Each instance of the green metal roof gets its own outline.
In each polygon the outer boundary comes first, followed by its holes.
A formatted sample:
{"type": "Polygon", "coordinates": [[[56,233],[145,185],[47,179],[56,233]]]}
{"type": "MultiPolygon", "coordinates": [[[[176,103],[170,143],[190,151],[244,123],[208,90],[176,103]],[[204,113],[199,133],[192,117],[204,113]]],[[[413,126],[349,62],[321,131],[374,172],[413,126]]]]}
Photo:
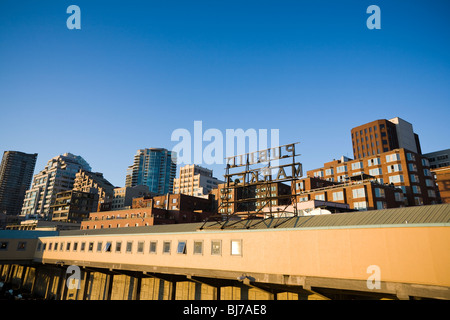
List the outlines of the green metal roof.
{"type": "Polygon", "coordinates": [[[61,236],[83,235],[126,234],[167,233],[194,232],[202,229],[206,231],[233,230],[248,230],[296,228],[331,228],[375,226],[382,226],[431,225],[450,225],[450,204],[434,205],[422,206],[377,210],[340,213],[324,215],[302,216],[287,218],[276,218],[244,220],[240,221],[232,220],[220,223],[213,222],[203,223],[175,224],[136,227],[101,229],[60,231],[61,236]]]}

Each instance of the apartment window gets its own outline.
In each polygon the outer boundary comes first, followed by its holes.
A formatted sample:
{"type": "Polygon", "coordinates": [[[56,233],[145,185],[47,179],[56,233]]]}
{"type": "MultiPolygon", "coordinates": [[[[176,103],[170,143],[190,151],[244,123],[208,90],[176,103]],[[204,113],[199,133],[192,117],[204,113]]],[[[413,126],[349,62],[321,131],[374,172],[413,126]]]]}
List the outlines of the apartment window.
{"type": "Polygon", "coordinates": [[[164,241],[163,244],[163,253],[168,254],[170,254],[171,248],[171,241],[164,241]]]}
{"type": "Polygon", "coordinates": [[[380,158],[373,158],[375,159],[371,159],[367,160],[368,164],[368,166],[379,165],[380,165],[381,161],[380,163],[380,158]]]}
{"type": "Polygon", "coordinates": [[[314,177],[323,177],[324,175],[323,176],[323,171],[317,171],[315,172],[314,173],[314,177]]]}
{"type": "Polygon", "coordinates": [[[378,210],[382,209],[386,209],[387,207],[386,202],[382,201],[377,201],[376,204],[378,210]]]}
{"type": "Polygon", "coordinates": [[[351,164],[352,170],[360,169],[363,168],[363,164],[361,160],[360,162],[356,162],[351,164]]]}
{"type": "Polygon", "coordinates": [[[309,201],[308,196],[303,196],[305,197],[301,197],[297,200],[300,202],[308,201],[308,199],[309,201]]]}
{"type": "Polygon", "coordinates": [[[89,242],[88,249],[89,252],[92,252],[93,251],[94,243],[95,242],[89,242]]]}
{"type": "Polygon", "coordinates": [[[409,171],[417,171],[417,168],[416,164],[412,163],[409,163],[408,166],[409,171]]]}
{"type": "Polygon", "coordinates": [[[203,241],[199,241],[201,240],[197,241],[194,241],[194,245],[193,252],[195,255],[202,255],[203,253],[203,241]]]}
{"type": "Polygon", "coordinates": [[[144,251],[144,241],[139,241],[138,244],[137,249],[137,253],[143,253],[144,251]]]}
{"type": "Polygon", "coordinates": [[[231,255],[236,256],[242,256],[242,240],[231,240],[231,255]]]}
{"type": "Polygon", "coordinates": [[[386,162],[389,162],[396,161],[400,160],[400,155],[396,153],[394,154],[386,155],[386,162]]]}
{"type": "Polygon", "coordinates": [[[414,197],[415,206],[416,205],[423,205],[423,201],[421,197],[414,197]]]}
{"type": "Polygon", "coordinates": [[[395,192],[395,200],[401,202],[403,202],[404,201],[404,197],[403,193],[397,192],[395,192]]]}
{"type": "Polygon", "coordinates": [[[369,175],[375,176],[378,175],[382,175],[382,169],[380,168],[376,168],[374,169],[370,169],[369,171],[369,175]]]}
{"type": "Polygon", "coordinates": [[[423,169],[424,175],[427,176],[431,176],[431,174],[429,169],[423,169]]]}
{"type": "Polygon", "coordinates": [[[156,254],[157,250],[157,241],[150,241],[150,244],[149,253],[156,254]]]}
{"type": "Polygon", "coordinates": [[[359,189],[354,189],[352,190],[353,196],[353,198],[358,198],[365,197],[365,192],[364,188],[357,188],[359,189]]]}
{"type": "Polygon", "coordinates": [[[73,251],[77,251],[78,247],[78,242],[74,242],[73,251]]]}
{"type": "Polygon", "coordinates": [[[385,190],[380,188],[375,188],[375,195],[376,197],[380,197],[384,198],[385,196],[385,190]]]}
{"type": "Polygon", "coordinates": [[[417,182],[419,182],[419,178],[418,175],[411,174],[410,177],[411,182],[419,183],[417,182]]]}
{"type": "Polygon", "coordinates": [[[338,173],[342,173],[347,171],[347,166],[345,165],[341,166],[340,166],[336,168],[337,172],[338,173]]]}
{"type": "Polygon", "coordinates": [[[315,200],[320,200],[325,201],[325,195],[323,194],[317,194],[319,195],[315,195],[315,200]]]}
{"type": "Polygon", "coordinates": [[[415,161],[415,155],[411,153],[407,153],[406,156],[407,156],[407,160],[415,161]]]}
{"type": "MultiPolygon", "coordinates": [[[[61,242],[60,251],[63,251],[64,243],[65,242],[61,242]]],[[[49,250],[51,250],[51,246],[50,245],[49,250]]]]}
{"type": "Polygon", "coordinates": [[[333,201],[344,200],[343,193],[343,191],[338,191],[340,192],[333,192],[333,201]]]}
{"type": "Polygon", "coordinates": [[[332,168],[327,169],[325,170],[325,174],[328,176],[329,175],[333,175],[333,173],[334,173],[332,168]]]}
{"type": "Polygon", "coordinates": [[[428,196],[431,197],[436,197],[436,194],[434,190],[428,190],[428,196]]]}
{"type": "Polygon", "coordinates": [[[101,252],[102,250],[102,242],[100,241],[98,242],[97,243],[97,252],[101,252]]]}
{"type": "Polygon", "coordinates": [[[131,253],[132,251],[133,241],[127,241],[126,246],[126,253],[131,253]]]}
{"type": "Polygon", "coordinates": [[[27,242],[21,242],[23,241],[19,242],[18,243],[17,249],[18,251],[22,251],[26,250],[26,246],[27,242]]]}
{"type": "Polygon", "coordinates": [[[352,203],[354,204],[354,209],[359,210],[367,210],[367,202],[363,201],[361,202],[356,202],[352,203]]]}
{"type": "Polygon", "coordinates": [[[413,185],[412,188],[414,194],[420,194],[421,192],[421,190],[419,186],[417,186],[413,185]]]}
{"type": "Polygon", "coordinates": [[[389,179],[389,183],[397,183],[404,182],[403,175],[396,175],[394,176],[390,176],[389,179]]]}
{"type": "Polygon", "coordinates": [[[222,248],[221,244],[221,240],[212,240],[211,243],[211,255],[221,255],[221,248],[222,248]]]}
{"type": "Polygon", "coordinates": [[[429,179],[427,179],[425,180],[426,186],[431,187],[433,187],[433,181],[429,179]]]}
{"type": "Polygon", "coordinates": [[[401,164],[396,164],[388,166],[388,173],[396,172],[401,171],[402,171],[402,167],[401,164]]]}
{"type": "Polygon", "coordinates": [[[84,242],[81,243],[80,251],[85,251],[85,247],[86,243],[84,242]]]}
{"type": "Polygon", "coordinates": [[[116,252],[120,253],[121,251],[121,246],[122,242],[121,241],[117,241],[116,244],[115,252],[116,252]]]}
{"type": "Polygon", "coordinates": [[[429,159],[423,158],[422,159],[422,165],[425,166],[430,166],[430,164],[428,160],[429,159]]]}

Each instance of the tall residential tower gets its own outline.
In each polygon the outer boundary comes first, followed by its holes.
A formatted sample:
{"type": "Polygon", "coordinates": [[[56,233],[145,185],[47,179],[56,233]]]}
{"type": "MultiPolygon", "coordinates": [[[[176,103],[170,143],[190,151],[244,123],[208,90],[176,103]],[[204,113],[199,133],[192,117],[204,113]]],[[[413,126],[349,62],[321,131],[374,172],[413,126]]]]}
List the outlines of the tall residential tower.
{"type": "Polygon", "coordinates": [[[37,157],[37,153],[31,154],[15,151],[4,151],[3,158],[0,167],[0,213],[4,213],[10,215],[16,215],[20,214],[25,194],[31,183],[37,157]]]}
{"type": "Polygon", "coordinates": [[[149,187],[149,191],[154,193],[161,194],[172,193],[173,189],[173,182],[176,175],[176,153],[163,148],[148,148],[144,149],[139,149],[134,157],[134,164],[128,167],[125,186],[128,187],[133,187],[139,185],[145,185],[149,187]]]}
{"type": "Polygon", "coordinates": [[[21,214],[24,215],[31,215],[43,217],[48,217],[50,213],[50,207],[55,201],[57,193],[72,189],[76,174],[81,169],[91,172],[91,168],[89,165],[81,156],[77,156],[70,153],[65,153],[65,154],[57,156],[49,160],[43,170],[34,176],[33,183],[31,189],[26,192],[21,214]]]}

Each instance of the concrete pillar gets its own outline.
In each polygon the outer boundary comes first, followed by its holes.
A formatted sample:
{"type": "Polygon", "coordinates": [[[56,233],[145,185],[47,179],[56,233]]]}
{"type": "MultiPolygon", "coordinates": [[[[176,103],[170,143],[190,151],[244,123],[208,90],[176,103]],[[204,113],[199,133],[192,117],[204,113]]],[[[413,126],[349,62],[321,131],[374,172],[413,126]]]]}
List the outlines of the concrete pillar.
{"type": "Polygon", "coordinates": [[[114,274],[107,274],[106,277],[105,291],[106,290],[104,297],[105,295],[105,300],[111,300],[112,288],[113,288],[114,274]]]}
{"type": "Polygon", "coordinates": [[[177,283],[176,281],[172,281],[171,284],[171,291],[170,300],[176,300],[176,289],[177,283]]]}
{"type": "Polygon", "coordinates": [[[140,300],[141,287],[142,281],[142,277],[138,276],[134,278],[135,282],[133,289],[132,298],[132,300],[140,300]]]}
{"type": "Polygon", "coordinates": [[[90,275],[91,277],[90,271],[84,270],[83,275],[82,286],[83,284],[83,291],[81,300],[86,300],[87,298],[87,294],[90,282],[90,275]]]}

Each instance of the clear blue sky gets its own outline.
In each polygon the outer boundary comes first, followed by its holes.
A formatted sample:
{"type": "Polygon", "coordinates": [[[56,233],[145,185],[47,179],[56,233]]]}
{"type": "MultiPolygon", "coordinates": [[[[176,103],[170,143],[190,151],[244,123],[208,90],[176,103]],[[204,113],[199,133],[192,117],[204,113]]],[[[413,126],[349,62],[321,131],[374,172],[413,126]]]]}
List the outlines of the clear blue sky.
{"type": "MultiPolygon", "coordinates": [[[[280,143],[299,142],[305,172],[342,155],[352,156],[350,128],[377,119],[388,119],[398,116],[412,123],[420,137],[423,153],[449,148],[450,78],[450,1],[401,0],[285,1],[281,0],[153,1],[45,1],[1,0],[0,7],[0,151],[15,150],[39,154],[36,168],[39,172],[50,158],[68,151],[83,156],[93,168],[117,186],[124,186],[126,171],[137,149],[149,147],[172,148],[176,143],[169,140],[174,129],[183,128],[193,131],[194,120],[203,120],[203,128],[232,129],[280,129],[280,143]],[[68,30],[66,8],[72,3],[81,7],[81,30],[68,30]],[[368,30],[366,8],[373,3],[381,8],[381,30],[368,30]]],[[[224,173],[223,166],[210,166],[218,177],[224,173]]]]}

